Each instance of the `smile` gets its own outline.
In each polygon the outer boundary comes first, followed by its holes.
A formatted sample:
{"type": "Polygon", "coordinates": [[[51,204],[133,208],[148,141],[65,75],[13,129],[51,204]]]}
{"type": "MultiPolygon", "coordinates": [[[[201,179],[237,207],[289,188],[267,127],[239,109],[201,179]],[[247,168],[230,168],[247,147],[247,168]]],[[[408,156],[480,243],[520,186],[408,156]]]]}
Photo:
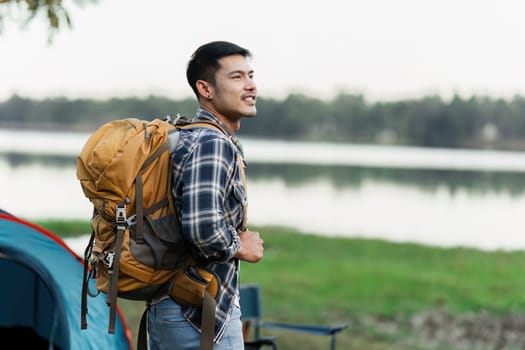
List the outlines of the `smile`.
{"type": "Polygon", "coordinates": [[[247,103],[251,105],[254,105],[256,102],[256,95],[250,94],[251,95],[247,95],[243,96],[242,100],[247,103]]]}

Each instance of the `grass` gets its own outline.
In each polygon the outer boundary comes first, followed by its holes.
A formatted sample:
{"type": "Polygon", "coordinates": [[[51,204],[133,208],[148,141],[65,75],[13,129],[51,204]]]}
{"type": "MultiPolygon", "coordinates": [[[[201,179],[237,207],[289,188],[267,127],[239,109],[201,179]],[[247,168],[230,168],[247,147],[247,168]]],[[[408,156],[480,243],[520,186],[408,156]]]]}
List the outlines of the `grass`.
{"type": "MultiPolygon", "coordinates": [[[[333,238],[304,234],[281,228],[258,227],[265,241],[265,257],[259,264],[241,263],[241,283],[258,283],[262,288],[262,292],[265,321],[276,321],[307,324],[334,324],[348,321],[352,325],[338,336],[338,348],[345,349],[397,350],[408,348],[401,346],[399,340],[406,336],[401,329],[393,333],[386,333],[362,323],[363,317],[371,316],[380,320],[408,320],[412,315],[429,310],[440,309],[456,315],[484,310],[496,315],[525,311],[525,281],[522,270],[525,265],[525,251],[500,251],[490,252],[464,248],[440,248],[414,244],[350,238],[333,238]]],[[[278,335],[279,350],[294,349],[328,349],[328,339],[272,331],[271,335],[278,335]]],[[[145,304],[138,302],[120,301],[120,304],[134,336],[145,304]]],[[[62,232],[57,227],[71,227],[72,232],[83,226],[78,223],[60,226],[50,222],[38,222],[43,226],[55,232],[62,232]]]]}
{"type": "Polygon", "coordinates": [[[280,229],[262,228],[265,241],[265,256],[263,261],[258,265],[242,264],[242,283],[255,282],[262,286],[266,297],[273,301],[267,308],[270,314],[287,308],[288,302],[292,299],[305,306],[296,311],[276,318],[296,318],[298,313],[315,320],[316,311],[320,307],[337,310],[346,314],[369,313],[390,317],[404,313],[408,314],[435,307],[443,308],[453,313],[484,310],[499,313],[525,308],[525,283],[520,266],[525,262],[525,252],[488,252],[463,248],[446,249],[414,244],[402,244],[376,240],[329,238],[311,235],[300,235],[280,229]]]}
{"type": "MultiPolygon", "coordinates": [[[[367,349],[385,345],[385,349],[393,349],[399,334],[393,337],[362,328],[359,321],[366,315],[388,320],[408,320],[412,315],[428,310],[441,309],[456,315],[484,310],[496,315],[525,310],[525,280],[522,276],[522,268],[525,262],[525,252],[489,252],[463,248],[446,249],[407,243],[402,244],[376,240],[333,238],[299,234],[276,228],[259,228],[265,240],[265,258],[258,265],[242,264],[242,283],[259,283],[263,289],[265,320],[301,323],[319,323],[332,324],[349,321],[353,324],[349,331],[341,334],[338,339],[344,349],[367,349]],[[361,338],[367,345],[355,346],[361,338]]],[[[307,339],[300,349],[318,349],[319,344],[307,339]]],[[[296,339],[282,335],[283,340],[296,339]]],[[[286,349],[296,349],[291,343],[286,349]]]]}
{"type": "Polygon", "coordinates": [[[64,220],[48,219],[46,220],[35,220],[34,222],[38,225],[58,235],[63,238],[79,236],[84,234],[91,233],[91,226],[89,221],[83,220],[64,220]]]}

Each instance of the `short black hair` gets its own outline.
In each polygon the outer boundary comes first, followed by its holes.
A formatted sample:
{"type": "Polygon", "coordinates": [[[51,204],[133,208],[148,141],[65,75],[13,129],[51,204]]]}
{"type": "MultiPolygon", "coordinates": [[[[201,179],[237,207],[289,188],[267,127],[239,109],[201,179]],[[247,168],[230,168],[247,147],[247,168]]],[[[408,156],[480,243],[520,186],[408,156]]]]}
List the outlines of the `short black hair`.
{"type": "Polygon", "coordinates": [[[199,95],[196,85],[197,80],[203,80],[215,85],[215,73],[220,67],[219,60],[223,57],[237,54],[246,57],[252,57],[250,51],[233,43],[225,41],[213,41],[199,47],[193,54],[188,62],[186,74],[188,82],[198,99],[199,95]]]}

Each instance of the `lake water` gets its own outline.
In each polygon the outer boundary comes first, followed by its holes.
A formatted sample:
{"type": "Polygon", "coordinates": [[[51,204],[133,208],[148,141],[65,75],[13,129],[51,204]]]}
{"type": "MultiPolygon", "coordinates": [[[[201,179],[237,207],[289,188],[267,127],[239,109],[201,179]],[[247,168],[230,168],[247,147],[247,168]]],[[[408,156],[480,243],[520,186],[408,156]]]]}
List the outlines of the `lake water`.
{"type": "MultiPolygon", "coordinates": [[[[253,225],[275,225],[291,227],[306,232],[325,235],[374,238],[421,243],[442,246],[465,246],[483,249],[525,249],[525,240],[522,218],[525,211],[525,155],[517,152],[474,151],[318,143],[307,143],[242,139],[248,161],[249,222],[253,225]]],[[[89,218],[92,210],[89,202],[83,195],[75,175],[75,159],[88,135],[32,132],[19,132],[0,130],[0,208],[27,219],[48,218],[89,218]]]]}

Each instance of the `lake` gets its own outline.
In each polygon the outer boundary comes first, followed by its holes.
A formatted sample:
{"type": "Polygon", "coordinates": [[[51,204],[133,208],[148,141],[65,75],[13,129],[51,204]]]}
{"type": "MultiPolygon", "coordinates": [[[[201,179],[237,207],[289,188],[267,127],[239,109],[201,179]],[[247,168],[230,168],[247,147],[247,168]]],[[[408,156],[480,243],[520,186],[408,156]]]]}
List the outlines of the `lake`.
{"type": "MultiPolygon", "coordinates": [[[[278,225],[323,235],[373,238],[445,246],[464,246],[490,250],[499,249],[525,249],[524,230],[521,221],[525,208],[525,155],[519,152],[478,151],[408,147],[294,142],[242,139],[248,161],[249,225],[278,225]]],[[[0,130],[0,208],[29,220],[43,218],[64,218],[87,219],[91,214],[91,205],[83,195],[75,174],[75,158],[89,134],[29,132],[0,130]]]]}

